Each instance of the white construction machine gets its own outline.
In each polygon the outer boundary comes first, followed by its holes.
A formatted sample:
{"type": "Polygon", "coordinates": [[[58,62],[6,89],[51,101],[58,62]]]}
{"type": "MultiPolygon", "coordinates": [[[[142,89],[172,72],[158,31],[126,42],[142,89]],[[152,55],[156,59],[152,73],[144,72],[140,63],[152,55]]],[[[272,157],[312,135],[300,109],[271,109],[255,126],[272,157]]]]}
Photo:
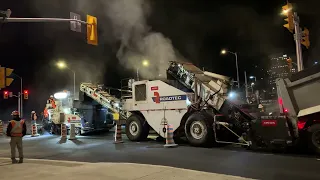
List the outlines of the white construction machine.
{"type": "Polygon", "coordinates": [[[125,120],[126,130],[127,137],[132,141],[141,141],[146,139],[151,128],[157,132],[161,137],[166,138],[166,125],[169,124],[173,125],[175,138],[185,136],[191,145],[196,146],[205,146],[211,144],[239,144],[253,149],[258,148],[285,148],[297,144],[297,141],[308,142],[310,148],[316,152],[320,152],[320,124],[319,111],[320,99],[317,93],[320,89],[320,85],[319,81],[320,77],[320,65],[314,70],[307,70],[300,72],[288,79],[277,79],[277,85],[278,95],[281,102],[280,109],[282,113],[277,115],[270,115],[262,113],[257,117],[253,117],[228,100],[228,93],[230,82],[230,78],[210,72],[204,71],[189,63],[170,62],[166,80],[148,80],[136,81],[129,79],[125,86],[121,83],[121,98],[117,98],[108,92],[90,83],[82,83],[80,90],[93,99],[105,107],[109,108],[114,113],[119,113],[120,119],[125,120]],[[122,95],[125,91],[126,95],[122,95]]]}
{"type": "MultiPolygon", "coordinates": [[[[129,92],[129,96],[122,96],[121,100],[116,98],[107,92],[90,83],[82,83],[80,89],[84,93],[102,105],[109,108],[115,113],[120,113],[120,119],[126,119],[126,133],[129,139],[133,141],[141,141],[146,139],[151,128],[158,133],[161,137],[166,138],[166,125],[169,124],[173,125],[176,136],[186,136],[191,145],[198,146],[204,146],[213,142],[220,143],[238,143],[244,145],[250,145],[242,136],[247,131],[242,129],[247,127],[249,122],[252,118],[251,116],[242,112],[235,106],[227,101],[227,93],[230,79],[228,77],[204,71],[189,63],[183,63],[171,62],[170,66],[167,72],[174,80],[146,80],[140,81],[128,80],[128,88],[125,92],[129,92]],[[228,118],[219,114],[223,113],[228,114],[228,118]]],[[[121,93],[124,89],[122,86],[121,93]]]]}
{"type": "Polygon", "coordinates": [[[78,115],[72,113],[70,107],[63,107],[62,102],[56,100],[52,102],[47,102],[46,107],[47,112],[48,114],[48,118],[46,119],[46,123],[49,127],[49,129],[50,133],[55,134],[60,134],[61,130],[61,124],[66,124],[68,131],[70,130],[70,123],[76,124],[75,125],[75,130],[76,134],[81,134],[81,127],[82,129],[81,121],[81,117],[78,115]]]}

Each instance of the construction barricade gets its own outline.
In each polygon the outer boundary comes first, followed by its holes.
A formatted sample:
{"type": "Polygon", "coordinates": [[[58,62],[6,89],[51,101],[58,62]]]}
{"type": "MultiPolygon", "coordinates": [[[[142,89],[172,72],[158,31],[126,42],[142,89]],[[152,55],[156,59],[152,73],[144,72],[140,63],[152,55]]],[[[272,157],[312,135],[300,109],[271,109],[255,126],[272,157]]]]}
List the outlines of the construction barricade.
{"type": "Polygon", "coordinates": [[[166,145],[165,143],[164,147],[176,147],[179,145],[175,144],[173,137],[174,137],[174,135],[173,126],[169,124],[167,125],[165,126],[167,126],[166,137],[166,145]]]}
{"type": "Polygon", "coordinates": [[[66,139],[67,137],[67,129],[66,124],[61,124],[61,139],[66,139]]]}

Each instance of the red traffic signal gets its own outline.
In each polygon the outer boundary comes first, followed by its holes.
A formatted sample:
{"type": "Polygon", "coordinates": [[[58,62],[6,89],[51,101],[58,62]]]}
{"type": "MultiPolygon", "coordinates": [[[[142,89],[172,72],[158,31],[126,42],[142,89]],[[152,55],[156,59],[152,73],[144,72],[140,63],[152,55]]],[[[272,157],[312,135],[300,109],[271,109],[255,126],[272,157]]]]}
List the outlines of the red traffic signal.
{"type": "Polygon", "coordinates": [[[4,99],[8,99],[9,93],[8,91],[4,91],[3,97],[4,99]]]}
{"type": "Polygon", "coordinates": [[[23,95],[24,93],[24,99],[28,99],[28,90],[24,90],[23,95]]]}

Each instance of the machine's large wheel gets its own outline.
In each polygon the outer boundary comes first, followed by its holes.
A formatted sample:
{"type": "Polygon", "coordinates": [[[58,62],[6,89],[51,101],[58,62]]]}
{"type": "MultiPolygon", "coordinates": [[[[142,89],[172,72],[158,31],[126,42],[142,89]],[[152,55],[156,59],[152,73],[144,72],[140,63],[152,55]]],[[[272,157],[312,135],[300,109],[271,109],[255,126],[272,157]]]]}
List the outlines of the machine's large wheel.
{"type": "Polygon", "coordinates": [[[211,144],[213,144],[213,131],[212,127],[209,122],[210,122],[209,117],[206,113],[207,112],[196,112],[190,116],[187,120],[185,126],[185,133],[187,138],[189,142],[192,146],[207,146],[211,144]]]}
{"type": "Polygon", "coordinates": [[[308,130],[308,140],[309,146],[313,152],[320,153],[320,124],[315,124],[311,126],[308,130]]]}
{"type": "Polygon", "coordinates": [[[149,129],[150,129],[148,124],[144,119],[144,118],[139,115],[135,114],[132,114],[126,121],[126,134],[130,141],[142,141],[147,139],[149,133],[149,129]]]}

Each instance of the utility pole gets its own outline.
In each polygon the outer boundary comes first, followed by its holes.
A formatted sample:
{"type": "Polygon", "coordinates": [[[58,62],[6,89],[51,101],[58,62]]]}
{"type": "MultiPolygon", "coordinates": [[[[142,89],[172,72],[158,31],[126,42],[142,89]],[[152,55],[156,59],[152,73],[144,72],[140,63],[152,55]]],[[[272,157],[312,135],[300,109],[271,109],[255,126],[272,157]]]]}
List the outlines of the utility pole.
{"type": "Polygon", "coordinates": [[[21,119],[22,117],[22,109],[21,111],[22,108],[21,103],[22,105],[22,99],[21,101],[22,97],[21,99],[21,94],[19,91],[17,96],[18,98],[18,111],[20,114],[21,119]]]}
{"type": "Polygon", "coordinates": [[[238,89],[240,89],[240,85],[239,74],[238,61],[238,57],[237,52],[233,53],[235,54],[236,65],[237,77],[237,84],[238,82],[237,86],[238,84],[238,89]]]}
{"type": "Polygon", "coordinates": [[[293,15],[293,16],[295,32],[294,37],[296,45],[296,49],[297,63],[298,72],[303,70],[304,69],[303,66],[302,49],[301,50],[302,32],[301,34],[302,30],[300,28],[299,24],[300,20],[299,17],[295,11],[293,15]]]}
{"type": "Polygon", "coordinates": [[[249,102],[248,99],[249,98],[248,94],[248,90],[247,77],[246,71],[244,71],[245,83],[245,91],[246,97],[246,101],[249,102]]]}

